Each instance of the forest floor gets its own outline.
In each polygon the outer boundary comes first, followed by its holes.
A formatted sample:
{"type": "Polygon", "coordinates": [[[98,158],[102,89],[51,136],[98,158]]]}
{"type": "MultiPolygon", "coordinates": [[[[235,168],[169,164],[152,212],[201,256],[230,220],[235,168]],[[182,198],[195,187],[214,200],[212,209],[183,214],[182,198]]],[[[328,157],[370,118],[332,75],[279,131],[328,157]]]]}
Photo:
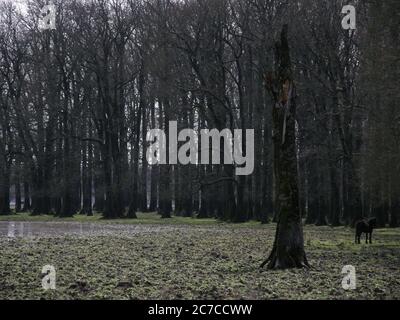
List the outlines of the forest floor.
{"type": "Polygon", "coordinates": [[[354,244],[354,230],[346,227],[325,227],[305,226],[304,231],[306,252],[312,268],[308,270],[286,270],[280,271],[260,270],[259,265],[271,251],[276,224],[261,225],[255,222],[240,224],[218,223],[211,219],[174,218],[162,220],[154,214],[141,214],[137,221],[104,221],[98,217],[76,217],[68,220],[20,215],[0,218],[0,299],[400,299],[400,229],[379,229],[374,232],[372,245],[354,244]],[[344,276],[341,272],[344,265],[353,265],[356,270],[356,290],[342,290],[341,282],[344,276]],[[56,270],[56,290],[44,290],[41,284],[43,276],[41,272],[44,265],[53,265],[56,270]]]}

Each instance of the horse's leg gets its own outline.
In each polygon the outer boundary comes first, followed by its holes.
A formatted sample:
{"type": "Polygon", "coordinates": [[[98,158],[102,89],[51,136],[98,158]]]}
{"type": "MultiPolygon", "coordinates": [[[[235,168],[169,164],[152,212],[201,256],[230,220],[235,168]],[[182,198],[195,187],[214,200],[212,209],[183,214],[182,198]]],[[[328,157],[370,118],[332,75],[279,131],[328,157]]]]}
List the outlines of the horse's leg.
{"type": "Polygon", "coordinates": [[[372,244],[372,229],[369,235],[369,243],[372,244]]]}
{"type": "Polygon", "coordinates": [[[368,244],[368,232],[366,232],[366,244],[368,244]]]}

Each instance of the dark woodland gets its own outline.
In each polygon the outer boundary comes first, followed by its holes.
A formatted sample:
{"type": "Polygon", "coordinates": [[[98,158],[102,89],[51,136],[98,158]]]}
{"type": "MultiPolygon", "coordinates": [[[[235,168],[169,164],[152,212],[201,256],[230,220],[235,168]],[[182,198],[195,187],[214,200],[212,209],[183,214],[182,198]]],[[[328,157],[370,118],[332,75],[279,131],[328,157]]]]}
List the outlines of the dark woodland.
{"type": "Polygon", "coordinates": [[[266,0],[72,0],[54,1],[57,10],[56,29],[38,30],[38,16],[45,1],[31,0],[24,15],[13,2],[0,3],[0,216],[28,211],[32,216],[51,215],[62,217],[100,213],[106,219],[136,218],[139,212],[157,212],[164,220],[174,216],[207,218],[236,223],[254,220],[264,224],[278,221],[274,246],[269,257],[263,264],[269,268],[308,267],[303,238],[303,224],[353,226],[362,218],[376,217],[376,227],[398,227],[400,216],[400,98],[399,22],[400,2],[396,0],[376,0],[354,1],[357,12],[357,29],[345,30],[341,26],[343,1],[335,0],[310,1],[266,0]],[[177,128],[255,129],[255,165],[253,175],[236,176],[233,164],[150,165],[146,160],[147,132],[154,127],[168,131],[169,121],[177,121],[177,128]]]}

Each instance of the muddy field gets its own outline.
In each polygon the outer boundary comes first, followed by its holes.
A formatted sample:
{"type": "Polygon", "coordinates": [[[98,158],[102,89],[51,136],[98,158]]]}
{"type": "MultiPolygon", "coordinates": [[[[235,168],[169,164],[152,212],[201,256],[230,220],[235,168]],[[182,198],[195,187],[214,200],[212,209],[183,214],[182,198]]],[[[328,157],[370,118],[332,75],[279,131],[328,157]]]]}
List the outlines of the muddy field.
{"type": "Polygon", "coordinates": [[[220,224],[216,225],[171,224],[116,224],[91,222],[45,222],[1,221],[0,226],[0,299],[7,299],[400,299],[400,229],[380,229],[373,235],[373,245],[354,245],[352,229],[341,227],[337,228],[306,226],[304,231],[306,250],[312,270],[260,271],[259,265],[271,249],[276,225],[257,226],[220,224]],[[344,265],[353,265],[356,269],[356,290],[342,290],[341,281],[344,276],[341,272],[344,265]],[[56,270],[56,290],[46,290],[42,288],[42,269],[43,265],[53,265],[56,270]]]}

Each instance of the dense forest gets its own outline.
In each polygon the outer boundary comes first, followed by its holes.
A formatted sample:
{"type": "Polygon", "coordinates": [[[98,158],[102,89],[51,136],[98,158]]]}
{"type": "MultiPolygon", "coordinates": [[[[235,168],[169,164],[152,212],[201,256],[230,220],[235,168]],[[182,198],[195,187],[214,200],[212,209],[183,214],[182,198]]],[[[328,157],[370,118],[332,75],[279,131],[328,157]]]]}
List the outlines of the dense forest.
{"type": "Polygon", "coordinates": [[[106,218],[135,218],[137,212],[158,212],[163,219],[173,215],[239,222],[255,220],[265,223],[276,221],[277,173],[277,152],[273,142],[280,133],[274,126],[274,105],[279,98],[274,93],[274,78],[279,77],[279,46],[277,39],[290,47],[290,56],[284,56],[290,66],[290,77],[296,89],[290,98],[296,101],[296,120],[292,119],[294,160],[291,168],[299,187],[299,211],[306,223],[320,225],[351,225],[359,217],[376,216],[379,226],[398,227],[400,215],[400,137],[399,80],[400,76],[399,23],[400,2],[395,0],[344,1],[340,0],[182,0],[56,0],[56,29],[40,30],[38,22],[45,1],[28,0],[24,9],[12,2],[0,2],[0,215],[29,211],[33,215],[53,214],[60,217],[99,212],[106,218]],[[255,165],[253,175],[235,176],[235,165],[195,164],[149,164],[146,159],[147,134],[150,129],[160,128],[168,132],[169,121],[177,121],[179,130],[184,128],[255,129],[255,165]],[[354,5],[357,13],[356,29],[344,30],[342,7],[347,4],[354,5]]]}

